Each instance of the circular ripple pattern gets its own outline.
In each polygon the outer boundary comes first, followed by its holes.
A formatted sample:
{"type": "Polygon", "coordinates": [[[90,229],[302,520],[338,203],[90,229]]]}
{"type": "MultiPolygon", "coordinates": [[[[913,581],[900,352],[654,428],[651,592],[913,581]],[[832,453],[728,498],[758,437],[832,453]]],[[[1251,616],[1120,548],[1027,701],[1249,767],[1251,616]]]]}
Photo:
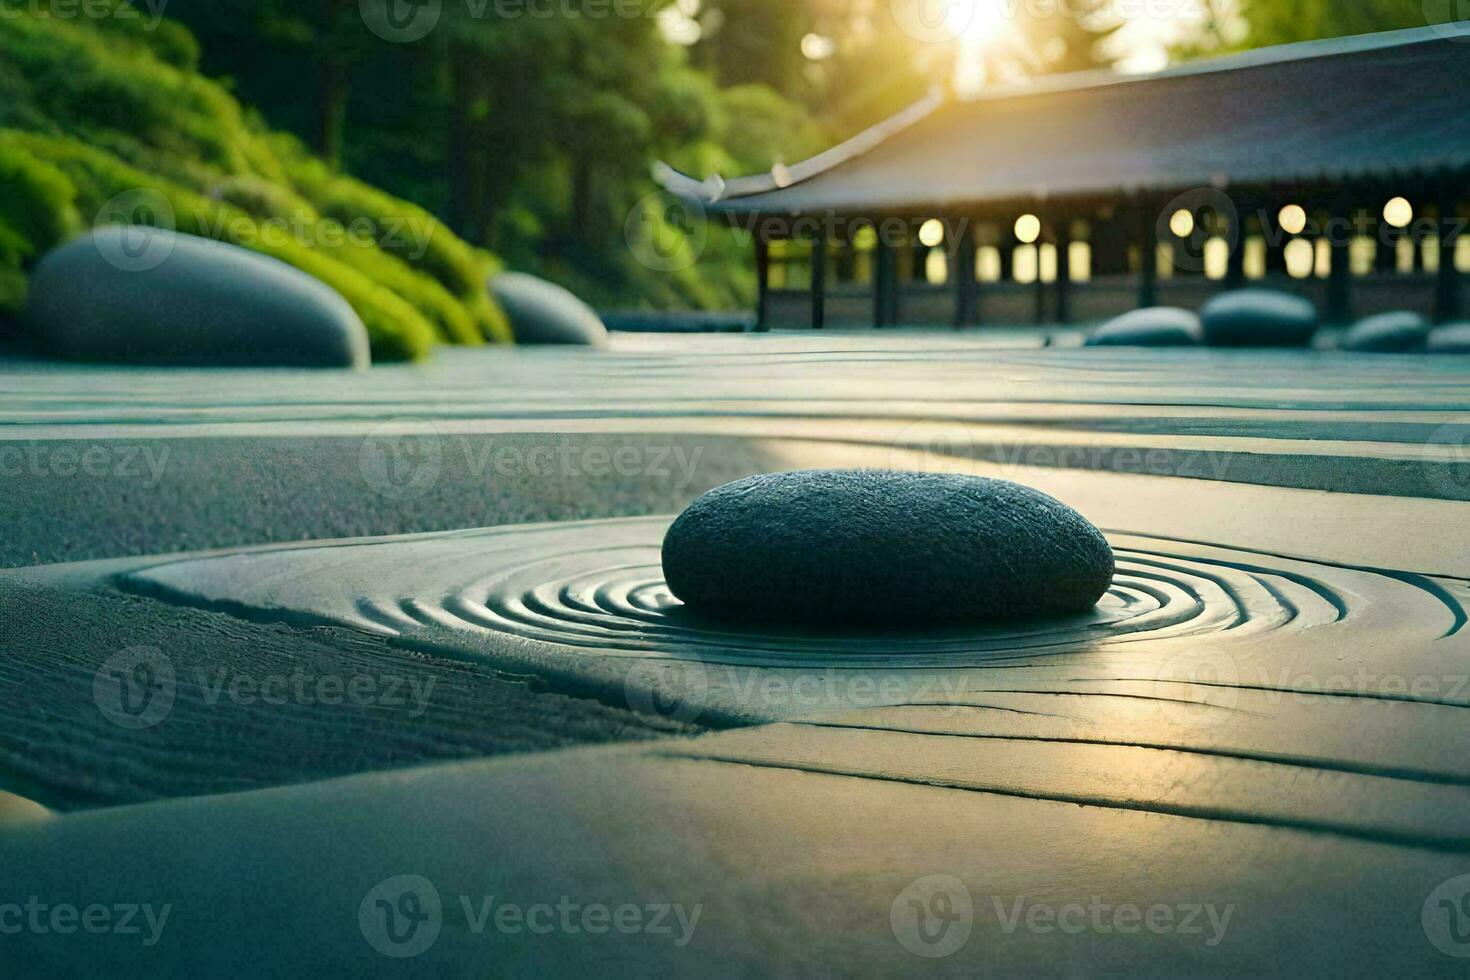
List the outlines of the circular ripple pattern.
{"type": "Polygon", "coordinates": [[[558,555],[504,568],[450,592],[435,603],[416,598],[359,605],[359,612],[384,627],[400,629],[412,623],[501,632],[533,640],[597,651],[756,664],[800,665],[813,663],[951,665],[1012,654],[1056,651],[1131,640],[1228,632],[1243,635],[1281,629],[1303,629],[1340,620],[1347,607],[1329,587],[1298,573],[1231,562],[1115,547],[1118,569],[1112,586],[1093,612],[1080,616],[918,632],[843,632],[739,627],[695,617],[672,595],[662,580],[657,547],[637,546],[558,555]]]}

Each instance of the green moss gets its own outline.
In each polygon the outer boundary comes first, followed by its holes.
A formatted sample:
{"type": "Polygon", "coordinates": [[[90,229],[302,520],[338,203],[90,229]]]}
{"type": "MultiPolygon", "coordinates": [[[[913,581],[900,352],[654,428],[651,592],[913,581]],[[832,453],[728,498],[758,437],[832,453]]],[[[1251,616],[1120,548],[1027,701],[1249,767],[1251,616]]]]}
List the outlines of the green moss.
{"type": "Polygon", "coordinates": [[[266,223],[241,208],[132,168],[109,154],[65,137],[54,137],[0,130],[0,155],[20,150],[50,165],[70,180],[82,211],[108,219],[103,207],[118,195],[143,189],[150,197],[167,203],[166,214],[152,223],[170,224],[179,231],[234,244],[277,258],[317,278],[338,291],[357,312],[367,328],[375,356],[385,360],[423,357],[440,337],[425,313],[387,286],[321,250],[312,248],[292,232],[266,223]]]}
{"type": "Polygon", "coordinates": [[[303,191],[322,212],[346,225],[362,221],[376,229],[380,247],[431,276],[456,295],[469,295],[485,289],[486,264],[472,247],[459,239],[428,211],[390,196],[357,180],[333,173],[317,161],[306,160],[294,169],[292,175],[303,191]]]}
{"type": "MultiPolygon", "coordinates": [[[[288,137],[269,132],[220,85],[195,73],[199,50],[188,30],[170,21],[153,24],[146,5],[99,0],[120,10],[137,9],[140,17],[52,17],[49,0],[0,0],[0,185],[0,265],[7,277],[0,285],[0,302],[15,304],[24,293],[24,272],[41,254],[96,220],[117,220],[102,211],[116,195],[143,189],[162,196],[179,231],[236,243],[282,260],[326,282],[344,296],[367,325],[376,359],[422,357],[437,342],[471,344],[511,339],[505,320],[484,289],[493,258],[468,246],[425,210],[332,171],[288,137]]],[[[157,221],[141,213],[130,220],[157,221]]]]}
{"type": "Polygon", "coordinates": [[[22,263],[66,240],[82,225],[75,207],[76,189],[62,172],[19,147],[0,145],[0,184],[5,190],[0,196],[0,259],[8,257],[11,268],[19,269],[22,263]]]}

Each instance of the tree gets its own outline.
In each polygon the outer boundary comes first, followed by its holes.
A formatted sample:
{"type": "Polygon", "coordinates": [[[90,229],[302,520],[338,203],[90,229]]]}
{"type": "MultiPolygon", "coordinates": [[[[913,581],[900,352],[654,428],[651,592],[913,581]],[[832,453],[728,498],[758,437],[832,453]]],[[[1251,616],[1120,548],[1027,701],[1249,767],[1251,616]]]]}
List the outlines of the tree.
{"type": "Polygon", "coordinates": [[[1457,3],[1452,0],[1424,3],[1418,0],[1292,0],[1239,0],[1240,13],[1249,26],[1244,47],[1254,47],[1423,26],[1427,23],[1455,21],[1457,3]]]}

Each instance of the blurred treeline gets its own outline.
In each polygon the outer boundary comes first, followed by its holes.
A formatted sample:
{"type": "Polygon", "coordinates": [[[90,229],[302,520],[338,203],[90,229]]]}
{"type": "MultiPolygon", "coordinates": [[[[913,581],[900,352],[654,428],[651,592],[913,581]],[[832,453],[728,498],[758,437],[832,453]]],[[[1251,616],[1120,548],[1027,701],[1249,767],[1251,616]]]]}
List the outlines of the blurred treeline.
{"type": "MultiPolygon", "coordinates": [[[[225,218],[267,219],[287,213],[346,223],[365,216],[383,225],[444,221],[424,254],[391,247],[328,248],[315,241],[270,247],[280,256],[332,283],[365,315],[380,354],[412,357],[436,341],[505,337],[504,324],[480,287],[497,262],[553,278],[602,307],[729,308],[748,305],[755,291],[752,258],[731,235],[713,234],[699,264],[668,273],[644,267],[628,244],[628,228],[679,243],[649,174],[656,159],[698,176],[751,174],[803,158],[874,124],[956,77],[966,40],[914,29],[914,16],[931,18],[945,0],[167,0],[162,23],[150,24],[157,3],[88,0],[100,10],[133,9],[142,20],[47,16],[57,0],[0,0],[0,176],[24,190],[0,216],[0,313],[17,302],[27,264],[110,196],[146,177],[219,233],[225,218]],[[387,41],[369,23],[419,14],[435,12],[434,29],[409,43],[387,41]]],[[[1453,19],[1455,0],[1192,0],[1190,30],[1174,44],[1174,57],[1194,57],[1243,47],[1420,25],[1428,19],[1453,19]]],[[[1131,0],[975,0],[1005,3],[1006,31],[983,51],[981,84],[1107,65],[1126,53],[1124,21],[1131,0]]]]}

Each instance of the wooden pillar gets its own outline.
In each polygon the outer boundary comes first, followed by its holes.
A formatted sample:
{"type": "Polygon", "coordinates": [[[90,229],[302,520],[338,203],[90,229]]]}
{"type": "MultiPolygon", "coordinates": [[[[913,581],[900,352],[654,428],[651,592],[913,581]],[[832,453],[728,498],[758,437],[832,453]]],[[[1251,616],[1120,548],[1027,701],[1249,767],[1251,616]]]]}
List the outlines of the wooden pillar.
{"type": "Polygon", "coordinates": [[[1344,196],[1334,201],[1331,210],[1328,231],[1328,239],[1330,247],[1330,263],[1327,287],[1326,315],[1328,322],[1346,324],[1353,319],[1351,256],[1351,246],[1353,235],[1351,202],[1344,196]]]}
{"type": "Polygon", "coordinates": [[[1441,323],[1458,319],[1462,314],[1461,275],[1456,264],[1458,240],[1463,228],[1464,219],[1459,212],[1462,204],[1461,182],[1452,182],[1443,187],[1439,196],[1439,266],[1437,276],[1435,319],[1441,323]]]}
{"type": "Polygon", "coordinates": [[[977,246],[975,226],[967,219],[962,219],[956,231],[958,238],[954,254],[953,267],[950,271],[952,281],[955,287],[955,325],[958,329],[975,323],[976,275],[976,264],[977,246]]]}
{"type": "Polygon", "coordinates": [[[813,329],[822,329],[825,325],[826,275],[827,257],[827,242],[825,236],[819,233],[812,243],[811,254],[811,294],[812,308],[811,321],[813,329]]]}
{"type": "Polygon", "coordinates": [[[1237,197],[1233,202],[1235,210],[1232,219],[1235,226],[1229,230],[1229,235],[1233,236],[1235,240],[1227,258],[1227,267],[1224,282],[1225,289],[1239,289],[1244,287],[1246,282],[1245,267],[1246,246],[1248,227],[1248,202],[1237,197]]]}
{"type": "Polygon", "coordinates": [[[1158,244],[1158,231],[1155,216],[1146,204],[1140,204],[1138,211],[1140,230],[1140,284],[1138,302],[1140,308],[1158,306],[1158,292],[1157,288],[1158,270],[1157,258],[1158,244]]]}
{"type": "Polygon", "coordinates": [[[1056,237],[1057,261],[1056,300],[1056,321],[1065,325],[1071,322],[1071,262],[1070,258],[1071,228],[1069,220],[1064,220],[1058,227],[1056,237]]]}
{"type": "Polygon", "coordinates": [[[874,252],[872,280],[873,284],[873,324],[875,328],[880,328],[891,324],[893,277],[895,258],[893,246],[884,240],[880,232],[874,252]]]}
{"type": "Polygon", "coordinates": [[[758,229],[755,240],[755,253],[758,282],[758,291],[756,315],[756,331],[765,332],[770,330],[769,315],[769,244],[763,232],[758,229]]]}
{"type": "Polygon", "coordinates": [[[1399,231],[1383,219],[1381,212],[1384,206],[1379,203],[1380,212],[1376,217],[1377,240],[1374,267],[1375,272],[1379,274],[1392,274],[1396,272],[1397,264],[1397,246],[1399,231]]]}

